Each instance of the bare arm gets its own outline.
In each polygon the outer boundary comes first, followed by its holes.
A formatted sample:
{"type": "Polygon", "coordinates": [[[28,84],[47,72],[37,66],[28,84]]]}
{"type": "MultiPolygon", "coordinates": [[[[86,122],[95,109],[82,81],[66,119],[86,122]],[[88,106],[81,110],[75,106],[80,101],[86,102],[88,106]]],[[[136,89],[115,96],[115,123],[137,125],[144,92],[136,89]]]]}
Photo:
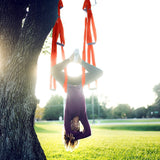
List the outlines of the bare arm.
{"type": "Polygon", "coordinates": [[[103,71],[98,68],[94,66],[89,64],[90,63],[86,63],[86,62],[82,60],[81,65],[82,63],[82,66],[89,72],[85,73],[85,85],[90,83],[96,80],[100,77],[102,76],[103,72],[103,71]]]}
{"type": "MultiPolygon", "coordinates": [[[[79,61],[79,65],[80,63],[87,71],[87,73],[85,73],[85,85],[91,83],[93,81],[98,79],[103,74],[102,70],[101,70],[94,66],[89,64],[84,61],[80,59],[79,61]]],[[[71,59],[67,59],[62,62],[56,65],[51,68],[51,73],[56,80],[60,82],[59,83],[63,86],[65,78],[64,72],[63,71],[66,66],[67,68],[67,65],[73,60],[71,59]]],[[[82,82],[82,76],[74,77],[72,77],[68,76],[68,84],[77,85],[81,84],[82,82]]]]}
{"type": "Polygon", "coordinates": [[[66,68],[69,63],[70,63],[70,59],[67,59],[62,62],[58,64],[57,64],[51,68],[51,73],[56,80],[63,86],[65,79],[65,75],[63,71],[65,67],[66,68]]]}

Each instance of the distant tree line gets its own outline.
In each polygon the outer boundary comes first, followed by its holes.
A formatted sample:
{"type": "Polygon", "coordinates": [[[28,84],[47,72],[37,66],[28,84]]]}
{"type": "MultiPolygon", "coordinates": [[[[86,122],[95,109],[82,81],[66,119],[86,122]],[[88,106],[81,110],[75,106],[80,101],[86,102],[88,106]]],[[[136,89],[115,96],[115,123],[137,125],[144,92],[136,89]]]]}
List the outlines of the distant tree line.
{"type": "Polygon", "coordinates": [[[56,96],[52,96],[46,105],[44,111],[42,118],[42,119],[47,120],[58,120],[60,116],[61,118],[63,115],[63,97],[58,95],[54,95],[56,96]]]}
{"type": "MultiPolygon", "coordinates": [[[[136,109],[135,108],[131,108],[128,104],[119,104],[115,107],[106,108],[106,104],[105,103],[99,104],[98,101],[97,97],[94,97],[94,118],[97,119],[112,119],[119,118],[123,119],[128,118],[160,118],[160,104],[158,105],[154,104],[146,108],[144,107],[140,107],[136,109]]],[[[92,97],[88,98],[90,99],[86,99],[87,109],[87,114],[89,119],[92,119],[93,117],[92,110],[92,106],[91,101],[92,97]]]]}
{"type": "MultiPolygon", "coordinates": [[[[121,119],[130,118],[160,118],[160,83],[153,88],[153,91],[156,93],[157,97],[154,103],[146,108],[145,107],[141,107],[136,109],[135,108],[131,108],[128,104],[118,104],[116,107],[106,108],[106,104],[105,102],[101,103],[99,103],[97,96],[86,98],[86,103],[87,115],[89,119],[104,119],[123,118],[121,119]]],[[[37,107],[36,116],[35,118],[38,120],[40,119],[47,120],[57,120],[61,117],[63,117],[64,108],[63,107],[63,97],[58,95],[54,95],[56,96],[52,96],[44,108],[37,107]]]]}

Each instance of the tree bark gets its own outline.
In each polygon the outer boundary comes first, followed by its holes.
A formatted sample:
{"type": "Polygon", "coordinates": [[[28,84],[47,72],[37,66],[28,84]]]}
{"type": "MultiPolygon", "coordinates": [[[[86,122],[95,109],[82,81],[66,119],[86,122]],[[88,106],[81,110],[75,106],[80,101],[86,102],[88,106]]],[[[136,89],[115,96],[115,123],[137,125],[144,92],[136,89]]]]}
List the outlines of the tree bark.
{"type": "Polygon", "coordinates": [[[37,60],[46,37],[54,25],[57,18],[57,10],[58,0],[0,0],[0,159],[7,160],[37,160],[46,159],[45,155],[41,147],[34,129],[34,118],[37,101],[35,94],[37,60]],[[26,12],[26,7],[30,8],[28,12],[26,12]],[[25,23],[23,25],[22,19],[25,23]]]}

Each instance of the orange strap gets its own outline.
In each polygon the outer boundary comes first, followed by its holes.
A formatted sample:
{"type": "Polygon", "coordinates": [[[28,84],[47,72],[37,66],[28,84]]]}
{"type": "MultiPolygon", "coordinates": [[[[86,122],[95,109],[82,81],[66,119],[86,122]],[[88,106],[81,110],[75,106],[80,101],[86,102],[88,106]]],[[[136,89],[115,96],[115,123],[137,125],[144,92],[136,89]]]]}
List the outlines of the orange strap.
{"type": "MultiPolygon", "coordinates": [[[[85,18],[85,22],[84,39],[83,47],[82,58],[85,62],[86,60],[86,43],[88,44],[87,47],[87,60],[90,65],[92,59],[92,63],[95,67],[96,66],[94,52],[93,44],[95,44],[97,40],[97,37],[95,25],[93,15],[92,13],[90,0],[85,0],[83,6],[83,11],[84,9],[87,13],[87,17],[85,18]],[[92,33],[93,31],[93,35],[94,41],[93,43],[92,37],[92,33]],[[92,30],[91,29],[92,27],[92,30]]],[[[84,86],[85,82],[85,70],[86,69],[82,68],[82,86],[84,86]]]]}
{"type": "MultiPolygon", "coordinates": [[[[63,47],[65,45],[65,41],[64,34],[63,26],[60,16],[60,10],[63,6],[62,0],[59,0],[58,7],[58,18],[53,28],[52,35],[52,40],[51,57],[51,66],[52,68],[55,64],[56,66],[57,56],[57,45],[61,45],[62,59],[65,60],[65,55],[63,47]],[[59,35],[60,37],[60,42],[61,43],[57,42],[59,35]]],[[[56,89],[56,81],[51,74],[50,79],[50,89],[56,89]]],[[[66,67],[64,70],[65,76],[64,89],[66,93],[67,90],[67,70],[66,67]]]]}

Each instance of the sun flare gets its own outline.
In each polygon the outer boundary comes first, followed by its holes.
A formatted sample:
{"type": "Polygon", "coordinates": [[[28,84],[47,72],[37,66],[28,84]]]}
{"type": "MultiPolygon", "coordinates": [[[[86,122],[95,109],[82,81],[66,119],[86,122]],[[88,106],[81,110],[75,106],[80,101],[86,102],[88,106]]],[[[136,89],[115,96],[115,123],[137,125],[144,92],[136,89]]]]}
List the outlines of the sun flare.
{"type": "Polygon", "coordinates": [[[71,62],[73,63],[68,64],[67,68],[67,72],[69,76],[74,77],[80,76],[82,73],[82,68],[80,64],[75,63],[71,62]]]}

